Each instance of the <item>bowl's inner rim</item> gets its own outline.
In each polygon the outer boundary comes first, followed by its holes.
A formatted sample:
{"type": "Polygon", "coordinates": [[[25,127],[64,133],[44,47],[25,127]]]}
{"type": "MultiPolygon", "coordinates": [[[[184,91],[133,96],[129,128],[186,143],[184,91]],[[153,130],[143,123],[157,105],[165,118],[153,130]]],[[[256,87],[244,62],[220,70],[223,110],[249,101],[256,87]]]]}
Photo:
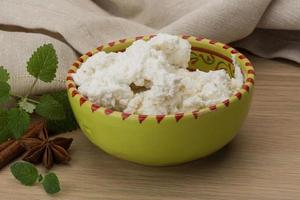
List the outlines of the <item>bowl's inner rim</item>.
{"type": "MultiPolygon", "coordinates": [[[[201,39],[191,36],[180,36],[185,39],[186,39],[190,42],[192,46],[192,50],[196,51],[200,49],[210,53],[223,59],[232,64],[232,59],[222,53],[210,49],[195,47],[192,44],[196,42],[199,44],[206,42],[210,45],[214,45],[215,50],[222,49],[226,49],[230,50],[230,55],[236,54],[236,59],[239,64],[244,78],[242,87],[234,94],[224,101],[211,106],[207,106],[191,112],[187,112],[167,114],[147,115],[131,113],[125,113],[121,111],[112,110],[103,106],[95,104],[88,100],[88,98],[84,96],[77,91],[77,86],[73,80],[68,79],[68,77],[72,77],[68,71],[67,80],[67,90],[71,93],[75,90],[77,95],[79,95],[79,99],[85,99],[84,102],[88,102],[92,106],[97,106],[97,110],[104,109],[102,110],[108,111],[110,115],[114,113],[118,113],[120,117],[120,115],[124,114],[137,117],[142,116],[153,117],[164,116],[164,118],[173,117],[178,115],[191,116],[195,116],[195,112],[196,113],[211,111],[215,110],[216,108],[228,106],[229,105],[241,99],[243,94],[245,93],[244,85],[247,84],[248,89],[246,92],[248,92],[252,89],[254,81],[255,75],[254,73],[248,73],[249,70],[254,71],[253,67],[250,61],[242,54],[235,49],[225,44],[201,37],[201,39]],[[70,82],[74,87],[68,87],[70,82]],[[250,77],[251,81],[247,81],[250,77]],[[224,105],[226,101],[228,105],[224,105]],[[247,71],[247,67],[250,67],[247,71]],[[193,39],[193,41],[190,40],[193,39]]],[[[91,51],[81,56],[76,62],[79,62],[75,68],[72,65],[71,68],[72,73],[76,73],[76,70],[80,68],[81,64],[85,62],[88,58],[101,51],[116,52],[108,49],[113,47],[116,42],[111,42],[109,43],[98,47],[91,51]]],[[[123,47],[119,51],[123,51],[135,41],[140,39],[148,40],[155,35],[141,37],[123,39],[127,41],[118,43],[121,45],[122,43],[123,47]]]]}

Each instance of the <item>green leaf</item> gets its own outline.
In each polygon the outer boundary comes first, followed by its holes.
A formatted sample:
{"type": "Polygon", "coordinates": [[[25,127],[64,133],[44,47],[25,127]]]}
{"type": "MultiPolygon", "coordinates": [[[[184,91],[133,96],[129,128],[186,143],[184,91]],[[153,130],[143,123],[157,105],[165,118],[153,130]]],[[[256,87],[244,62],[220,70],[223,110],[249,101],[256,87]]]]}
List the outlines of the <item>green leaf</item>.
{"type": "Polygon", "coordinates": [[[57,57],[56,52],[52,44],[44,44],[44,45],[38,48],[33,54],[27,63],[27,71],[33,76],[45,82],[50,82],[55,78],[55,74],[57,69],[58,60],[57,57]]]}
{"type": "Polygon", "coordinates": [[[16,179],[20,181],[23,185],[31,186],[32,185],[37,182],[38,176],[39,178],[38,172],[34,165],[30,164],[32,163],[24,162],[15,162],[10,168],[11,172],[16,179]]]}
{"type": "Polygon", "coordinates": [[[61,120],[49,120],[47,124],[47,126],[49,133],[54,134],[62,133],[74,130],[79,128],[78,124],[75,118],[69,102],[68,99],[67,92],[65,91],[61,91],[59,92],[55,92],[51,94],[50,95],[62,105],[66,115],[65,119],[61,120]]]}
{"type": "Polygon", "coordinates": [[[20,108],[21,108],[28,113],[33,113],[36,107],[36,105],[32,103],[28,102],[26,98],[23,98],[18,104],[20,108]]]}
{"type": "Polygon", "coordinates": [[[0,104],[7,103],[10,99],[10,94],[9,96],[10,90],[10,86],[7,82],[9,79],[9,74],[6,69],[3,68],[3,66],[0,66],[0,104]]]}
{"type": "Polygon", "coordinates": [[[17,139],[19,139],[24,133],[28,128],[30,122],[30,118],[28,113],[25,112],[25,111],[18,108],[13,108],[8,111],[8,124],[7,124],[10,131],[14,136],[17,139]]]}
{"type": "Polygon", "coordinates": [[[45,191],[49,194],[54,194],[60,191],[61,190],[60,187],[60,183],[58,178],[55,173],[54,173],[51,172],[46,175],[45,176],[42,183],[43,186],[45,191]]]}
{"type": "Polygon", "coordinates": [[[37,106],[36,109],[36,113],[43,117],[44,117],[50,120],[60,120],[64,119],[66,115],[65,114],[63,106],[51,96],[49,95],[44,95],[40,98],[40,102],[37,106]]]}
{"type": "Polygon", "coordinates": [[[3,82],[7,82],[8,81],[10,77],[9,78],[9,74],[6,69],[5,70],[3,66],[0,66],[0,81],[3,82]]]}
{"type": "Polygon", "coordinates": [[[10,98],[9,94],[10,90],[10,87],[8,83],[0,81],[0,104],[5,103],[7,103],[8,102],[10,98]]]}
{"type": "Polygon", "coordinates": [[[8,123],[8,112],[6,110],[0,109],[0,144],[5,141],[12,136],[7,125],[8,123]]]}

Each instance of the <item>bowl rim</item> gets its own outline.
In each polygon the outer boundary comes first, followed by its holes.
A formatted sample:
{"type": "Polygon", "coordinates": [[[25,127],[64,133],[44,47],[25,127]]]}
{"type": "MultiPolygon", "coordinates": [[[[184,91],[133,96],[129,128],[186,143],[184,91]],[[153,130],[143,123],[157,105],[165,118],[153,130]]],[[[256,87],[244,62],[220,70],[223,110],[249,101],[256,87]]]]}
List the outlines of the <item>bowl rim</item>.
{"type": "MultiPolygon", "coordinates": [[[[112,116],[116,116],[121,117],[122,120],[137,119],[141,123],[146,119],[153,119],[160,123],[164,119],[174,118],[177,122],[184,117],[192,117],[196,119],[205,113],[212,112],[223,108],[230,107],[230,105],[237,102],[242,99],[245,93],[250,93],[254,87],[255,73],[253,66],[249,59],[237,50],[226,44],[209,39],[199,36],[198,37],[187,35],[179,35],[179,37],[187,40],[191,43],[204,43],[216,49],[223,49],[231,55],[229,56],[236,55],[236,60],[240,62],[240,67],[244,65],[246,73],[243,73],[244,79],[242,87],[238,91],[232,95],[227,99],[219,103],[212,105],[190,112],[182,112],[180,113],[151,115],[139,114],[128,113],[117,111],[95,104],[88,100],[85,96],[81,95],[78,91],[75,83],[72,76],[73,73],[76,73],[76,70],[80,68],[81,64],[85,62],[87,59],[95,54],[108,48],[112,48],[116,45],[121,44],[131,43],[137,40],[143,39],[144,40],[148,40],[157,35],[147,35],[145,36],[139,36],[131,38],[122,39],[103,44],[84,54],[80,57],[72,64],[67,73],[66,82],[67,91],[73,99],[76,95],[78,97],[80,106],[88,105],[92,113],[102,111],[105,115],[112,116]]],[[[217,51],[205,49],[210,53],[214,52],[220,56],[226,57],[232,61],[232,59],[217,51]]]]}

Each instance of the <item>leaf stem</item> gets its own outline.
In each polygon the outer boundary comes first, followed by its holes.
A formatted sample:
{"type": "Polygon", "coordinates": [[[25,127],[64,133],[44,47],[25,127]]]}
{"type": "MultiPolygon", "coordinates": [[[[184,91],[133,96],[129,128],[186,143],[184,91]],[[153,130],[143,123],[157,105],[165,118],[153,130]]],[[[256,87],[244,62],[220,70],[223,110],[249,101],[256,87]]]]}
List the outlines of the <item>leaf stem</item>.
{"type": "Polygon", "coordinates": [[[27,98],[31,93],[38,80],[38,78],[36,78],[30,88],[28,93],[26,94],[25,98],[27,98]]]}
{"type": "Polygon", "coordinates": [[[11,94],[9,95],[15,98],[21,99],[26,98],[26,100],[32,103],[38,104],[41,102],[38,101],[27,97],[27,98],[20,95],[17,95],[11,94]]]}
{"type": "Polygon", "coordinates": [[[20,95],[9,94],[11,95],[9,96],[16,98],[20,98],[20,99],[24,97],[20,95]]]}
{"type": "Polygon", "coordinates": [[[39,104],[40,102],[30,98],[27,98],[28,101],[32,103],[39,104]]]}

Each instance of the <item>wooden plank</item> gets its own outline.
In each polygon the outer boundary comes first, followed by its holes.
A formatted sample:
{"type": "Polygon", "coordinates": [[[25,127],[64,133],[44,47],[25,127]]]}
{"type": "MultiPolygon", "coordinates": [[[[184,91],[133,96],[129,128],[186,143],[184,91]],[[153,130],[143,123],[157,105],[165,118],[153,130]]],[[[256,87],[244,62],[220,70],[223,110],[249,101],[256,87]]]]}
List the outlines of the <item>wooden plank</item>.
{"type": "MultiPolygon", "coordinates": [[[[256,69],[257,76],[256,81],[256,89],[250,114],[236,138],[226,147],[210,157],[182,165],[171,167],[146,167],[117,159],[106,154],[94,146],[78,131],[64,135],[74,137],[75,141],[72,147],[72,160],[70,165],[55,166],[52,170],[59,175],[62,186],[62,192],[56,195],[60,199],[102,199],[155,200],[162,199],[177,200],[182,199],[189,200],[204,199],[208,200],[223,199],[229,200],[240,199],[272,200],[277,199],[300,199],[300,78],[300,65],[291,62],[279,60],[268,60],[251,56],[256,69]]],[[[0,187],[1,199],[51,199],[39,186],[27,187],[20,185],[11,175],[7,167],[0,172],[0,187]]]]}

